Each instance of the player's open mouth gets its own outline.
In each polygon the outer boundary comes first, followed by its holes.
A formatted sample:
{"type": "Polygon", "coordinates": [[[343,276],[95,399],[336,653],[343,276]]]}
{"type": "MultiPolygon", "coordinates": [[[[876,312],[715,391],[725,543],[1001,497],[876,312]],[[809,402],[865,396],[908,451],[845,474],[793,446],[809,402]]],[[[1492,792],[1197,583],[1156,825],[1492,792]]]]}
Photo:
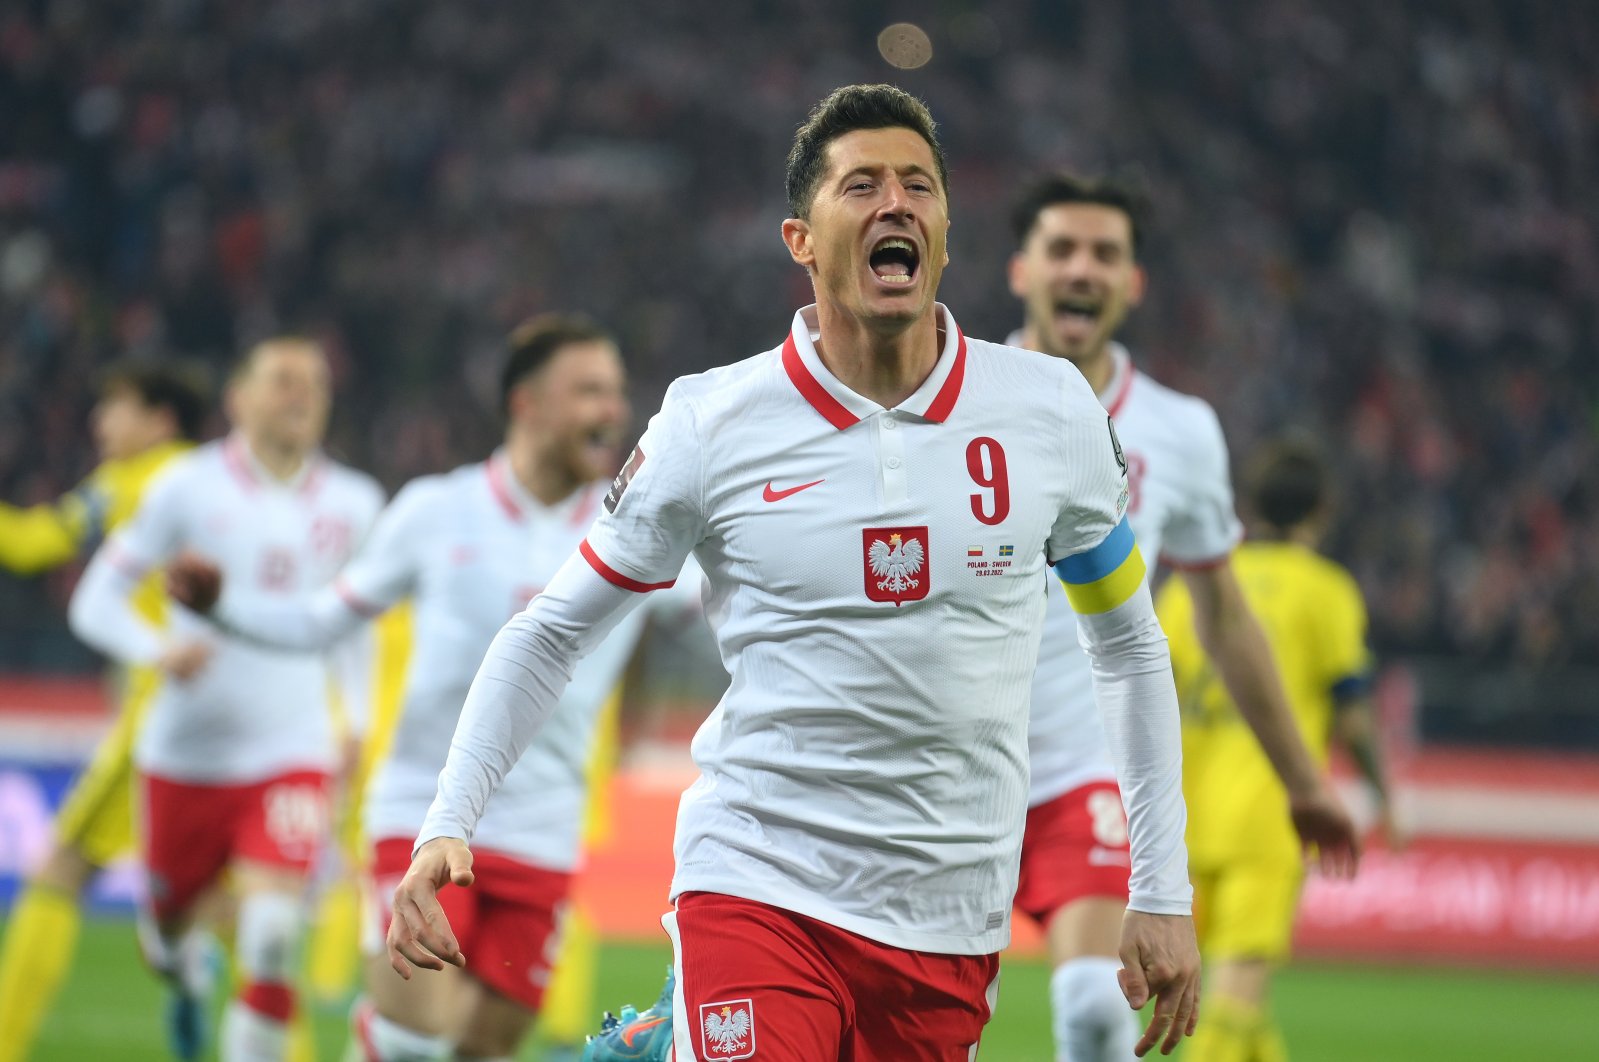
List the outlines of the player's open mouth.
{"type": "Polygon", "coordinates": [[[919,252],[913,242],[904,237],[890,236],[879,240],[870,253],[868,261],[875,276],[884,283],[894,285],[909,285],[913,279],[919,266],[919,252]]]}
{"type": "Polygon", "coordinates": [[[1057,301],[1054,308],[1057,320],[1063,323],[1083,324],[1091,325],[1097,321],[1102,311],[1102,304],[1096,300],[1067,299],[1057,301]]]}

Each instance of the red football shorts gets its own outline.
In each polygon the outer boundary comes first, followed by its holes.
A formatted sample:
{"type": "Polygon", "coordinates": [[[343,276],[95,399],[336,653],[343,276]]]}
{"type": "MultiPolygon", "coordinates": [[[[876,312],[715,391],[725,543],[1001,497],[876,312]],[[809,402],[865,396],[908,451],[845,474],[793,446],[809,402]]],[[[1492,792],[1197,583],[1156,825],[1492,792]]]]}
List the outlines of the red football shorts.
{"type": "Polygon", "coordinates": [[[943,955],[893,948],[814,919],[754,901],[715,893],[682,894],[663,922],[674,943],[678,977],[675,1003],[675,1062],[708,1062],[752,1058],[765,1062],[810,1062],[834,1058],[846,1062],[969,1062],[998,995],[998,955],[943,955]]]}
{"type": "Polygon", "coordinates": [[[328,834],[329,776],[324,772],[303,769],[244,785],[186,783],[143,774],[145,856],[151,906],[159,918],[184,912],[232,861],[245,860],[306,873],[328,834]]]}
{"type": "MultiPolygon", "coordinates": [[[[474,884],[465,888],[447,884],[438,894],[439,902],[466,958],[466,970],[490,989],[534,1012],[539,1008],[559,945],[559,930],[573,875],[538,867],[499,852],[473,850],[474,884]]],[[[386,935],[391,921],[393,896],[411,862],[412,839],[388,838],[374,843],[367,889],[379,942],[386,935]]]]}
{"type": "Polygon", "coordinates": [[[1127,901],[1129,893],[1130,855],[1125,811],[1115,782],[1090,782],[1029,810],[1026,821],[1015,907],[1042,925],[1047,925],[1053,914],[1068,903],[1088,897],[1103,897],[1127,901]]]}

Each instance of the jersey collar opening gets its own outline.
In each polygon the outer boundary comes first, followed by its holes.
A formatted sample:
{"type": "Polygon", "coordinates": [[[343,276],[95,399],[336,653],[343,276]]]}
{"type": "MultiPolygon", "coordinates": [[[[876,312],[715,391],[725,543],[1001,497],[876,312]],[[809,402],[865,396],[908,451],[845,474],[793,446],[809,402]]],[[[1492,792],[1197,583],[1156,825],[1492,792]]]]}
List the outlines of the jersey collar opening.
{"type": "MultiPolygon", "coordinates": [[[[837,379],[824,365],[814,346],[815,304],[796,311],[791,330],[782,350],[783,366],[792,383],[809,404],[836,428],[842,430],[883,409],[879,404],[858,394],[837,379]]],[[[937,423],[947,420],[959,396],[964,378],[967,347],[963,334],[945,305],[934,304],[944,332],[943,348],[930,374],[918,389],[895,408],[937,423]]]]}

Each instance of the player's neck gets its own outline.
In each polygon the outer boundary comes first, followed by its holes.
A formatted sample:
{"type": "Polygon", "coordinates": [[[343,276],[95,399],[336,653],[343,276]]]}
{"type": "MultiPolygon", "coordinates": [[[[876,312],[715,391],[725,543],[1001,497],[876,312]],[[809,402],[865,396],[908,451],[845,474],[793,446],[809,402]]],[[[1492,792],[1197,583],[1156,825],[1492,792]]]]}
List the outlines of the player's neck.
{"type": "Polygon", "coordinates": [[[940,354],[942,338],[936,309],[900,330],[876,331],[868,323],[850,314],[832,309],[824,302],[817,303],[819,337],[815,344],[816,352],[828,370],[850,390],[887,408],[893,408],[914,394],[932,372],[940,354]]]}
{"type": "Polygon", "coordinates": [[[307,452],[295,447],[276,446],[263,439],[246,436],[245,441],[253,459],[274,479],[285,482],[291,480],[301,472],[309,456],[307,452]]]}
{"type": "Polygon", "coordinates": [[[557,505],[583,485],[564,462],[543,456],[539,447],[529,440],[508,438],[505,449],[507,459],[513,476],[522,489],[546,507],[557,505]]]}
{"type": "Polygon", "coordinates": [[[1043,342],[1039,329],[1031,323],[1025,323],[1022,332],[1023,345],[1028,349],[1065,358],[1073,363],[1097,395],[1102,395],[1115,372],[1115,359],[1109,342],[1101,344],[1097,350],[1080,357],[1073,357],[1069,355],[1054,355],[1043,342]]]}

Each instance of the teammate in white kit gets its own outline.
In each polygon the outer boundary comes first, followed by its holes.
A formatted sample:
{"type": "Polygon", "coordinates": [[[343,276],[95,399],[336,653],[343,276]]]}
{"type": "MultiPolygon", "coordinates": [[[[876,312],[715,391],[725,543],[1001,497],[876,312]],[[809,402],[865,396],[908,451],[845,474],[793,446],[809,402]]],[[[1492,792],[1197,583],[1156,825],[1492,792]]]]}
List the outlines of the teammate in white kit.
{"type": "Polygon", "coordinates": [[[467,845],[490,794],[549,715],[576,660],[648,591],[667,585],[692,551],[707,575],[707,610],[733,683],[691,746],[701,776],[682,798],[675,842],[674,911],[663,919],[676,949],[676,1059],[969,1060],[993,1006],[999,951],[1006,944],[1027,795],[1026,701],[1040,641],[1045,565],[1056,564],[1079,611],[1131,812],[1133,891],[1124,944],[1129,1002],[1160,997],[1144,1045],[1172,1049],[1196,1019],[1198,972],[1182,833],[1177,707],[1165,648],[1124,513],[1126,485],[1103,408],[1070,364],[964,337],[935,294],[947,257],[946,169],[929,114],[920,102],[892,86],[849,86],[824,99],[798,133],[788,166],[786,248],[811,277],[818,301],[795,315],[788,340],[766,353],[674,383],[576,556],[496,639],[473,684],[410,870],[397,893],[389,943],[397,971],[463,961],[433,894],[471,872],[467,845]]]}
{"type": "MultiPolygon", "coordinates": [[[[489,460],[409,483],[380,517],[367,543],[336,580],[311,596],[267,601],[228,586],[212,614],[223,628],[258,642],[307,649],[342,637],[406,597],[414,598],[415,643],[392,747],[372,781],[365,805],[372,911],[366,1000],[355,1011],[359,1050],[372,1062],[510,1058],[538,1009],[555,952],[557,924],[579,853],[579,832],[586,795],[584,771],[599,710],[616,685],[634,649],[646,613],[632,614],[579,666],[549,722],[487,804],[476,834],[476,879],[470,889],[448,887],[439,897],[471,960],[464,971],[406,981],[393,976],[381,946],[394,889],[409,865],[412,844],[430,804],[468,687],[495,633],[533,598],[577,547],[600,507],[629,415],[622,359],[609,335],[586,320],[555,315],[529,320],[512,333],[500,382],[505,443],[489,460]]],[[[188,557],[171,579],[179,599],[211,570],[201,560],[188,557]]],[[[698,608],[680,592],[651,602],[683,612],[698,608]]],[[[690,573],[684,593],[697,590],[697,573],[690,573]]]]}
{"type": "MultiPolygon", "coordinates": [[[[1081,370],[1114,421],[1128,469],[1128,518],[1142,548],[1182,574],[1195,598],[1206,647],[1292,795],[1295,823],[1306,846],[1315,845],[1326,871],[1351,873],[1357,856],[1352,824],[1299,736],[1263,635],[1237,584],[1229,559],[1243,532],[1234,511],[1226,445],[1216,415],[1205,401],[1169,389],[1134,369],[1126,349],[1111,338],[1143,293],[1146,278],[1137,261],[1142,209],[1140,197],[1123,185],[1054,174],[1023,190],[1012,217],[1018,247],[1010,263],[1010,287],[1025,306],[1025,326],[1009,342],[1069,361],[1081,370]]],[[[1075,643],[1075,617],[1058,594],[1048,594],[1043,645],[1033,685],[1029,744],[1032,773],[1017,906],[1046,929],[1052,961],[1051,993],[1057,1062],[1118,1062],[1131,1056],[1138,1031],[1116,988],[1118,933],[1128,894],[1127,832],[1111,754],[1095,710],[1091,662],[1075,643]]]]}
{"type": "Polygon", "coordinates": [[[351,713],[364,713],[366,645],[351,640],[332,653],[282,653],[217,636],[195,617],[178,611],[165,631],[153,627],[134,610],[130,600],[144,574],[188,549],[216,558],[229,579],[267,597],[301,594],[330,580],[365,536],[384,500],[373,480],[318,453],[330,405],[330,372],[321,350],[307,341],[276,338],[251,350],[229,386],[228,410],[235,432],[172,463],[149,488],[136,515],[97,552],[72,599],[69,616],[74,631],[92,646],[125,664],[158,665],[168,677],[151,706],[135,748],[143,806],[143,857],[149,873],[149,923],[142,934],[147,960],[179,989],[179,1022],[194,1022],[201,972],[188,928],[196,898],[226,872],[239,895],[235,955],[241,983],[224,1023],[220,1053],[225,1060],[281,1060],[294,1002],[291,983],[307,871],[327,832],[329,782],[341,760],[331,712],[328,663],[334,662],[351,713]]]}

